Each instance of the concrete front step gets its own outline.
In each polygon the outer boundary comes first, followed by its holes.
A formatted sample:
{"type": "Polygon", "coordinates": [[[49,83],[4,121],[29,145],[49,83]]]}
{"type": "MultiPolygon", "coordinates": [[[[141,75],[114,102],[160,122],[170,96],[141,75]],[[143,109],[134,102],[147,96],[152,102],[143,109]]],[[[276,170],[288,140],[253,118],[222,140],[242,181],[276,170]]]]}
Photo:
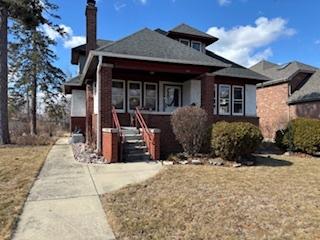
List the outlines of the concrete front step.
{"type": "Polygon", "coordinates": [[[129,133],[131,134],[124,134],[126,140],[142,140],[142,135],[140,134],[133,134],[129,133]]]}
{"type": "Polygon", "coordinates": [[[149,161],[150,159],[150,154],[147,152],[143,152],[145,153],[129,153],[125,155],[126,162],[127,161],[149,161]]]}

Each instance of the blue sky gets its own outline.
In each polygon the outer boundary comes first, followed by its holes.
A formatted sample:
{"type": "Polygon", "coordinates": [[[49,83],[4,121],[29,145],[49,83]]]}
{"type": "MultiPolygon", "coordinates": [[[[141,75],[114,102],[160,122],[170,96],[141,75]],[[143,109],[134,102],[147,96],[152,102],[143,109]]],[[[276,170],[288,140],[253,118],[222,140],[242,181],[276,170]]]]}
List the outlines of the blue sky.
{"type": "MultiPolygon", "coordinates": [[[[183,22],[221,38],[218,42],[212,45],[210,49],[223,56],[247,66],[251,65],[264,58],[277,63],[284,63],[292,60],[296,60],[320,67],[320,31],[319,27],[320,19],[320,1],[311,0],[188,0],[98,0],[98,38],[116,40],[126,36],[145,27],[154,29],[159,27],[168,30],[183,22]]],[[[70,64],[71,47],[84,41],[85,31],[85,8],[86,0],[53,0],[60,8],[58,12],[62,19],[57,22],[65,26],[66,30],[70,33],[68,38],[62,39],[53,34],[48,29],[48,34],[59,41],[56,50],[60,60],[56,63],[69,75],[76,75],[76,68],[70,64]]]]}

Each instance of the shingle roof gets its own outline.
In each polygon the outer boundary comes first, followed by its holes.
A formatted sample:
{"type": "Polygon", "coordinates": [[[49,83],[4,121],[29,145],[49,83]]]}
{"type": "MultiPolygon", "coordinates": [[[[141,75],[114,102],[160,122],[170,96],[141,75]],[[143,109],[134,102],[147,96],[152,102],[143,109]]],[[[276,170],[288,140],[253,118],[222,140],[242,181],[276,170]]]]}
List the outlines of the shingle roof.
{"type": "Polygon", "coordinates": [[[166,62],[197,65],[221,67],[225,67],[230,66],[219,60],[212,58],[203,53],[182,44],[181,43],[155,31],[145,28],[127,37],[106,46],[104,46],[96,50],[97,51],[108,53],[112,56],[116,57],[140,59],[153,61],[166,62]]]}
{"type": "Polygon", "coordinates": [[[66,86],[80,86],[82,85],[79,74],[78,76],[74,77],[70,79],[66,82],[63,84],[66,86]]]}
{"type": "Polygon", "coordinates": [[[231,66],[227,68],[222,69],[215,72],[213,73],[219,76],[227,76],[232,77],[243,78],[259,80],[263,81],[267,81],[271,80],[269,78],[265,76],[255,72],[242,66],[224,58],[212,52],[207,50],[206,54],[211,57],[219,60],[227,64],[230,64],[231,66]]]}
{"type": "Polygon", "coordinates": [[[169,31],[172,32],[181,33],[191,35],[198,36],[206,38],[212,38],[217,39],[217,38],[206,33],[198,30],[186,24],[181,24],[169,31]]]}
{"type": "Polygon", "coordinates": [[[317,70],[301,88],[293,93],[289,98],[289,104],[300,103],[298,102],[316,101],[320,101],[320,70],[317,70]]]}
{"type": "Polygon", "coordinates": [[[295,61],[287,63],[282,65],[278,65],[270,62],[264,61],[262,61],[251,67],[250,68],[250,69],[268,77],[272,79],[273,79],[274,83],[278,83],[280,81],[289,81],[296,73],[300,71],[303,72],[314,72],[318,69],[315,67],[295,61]]]}

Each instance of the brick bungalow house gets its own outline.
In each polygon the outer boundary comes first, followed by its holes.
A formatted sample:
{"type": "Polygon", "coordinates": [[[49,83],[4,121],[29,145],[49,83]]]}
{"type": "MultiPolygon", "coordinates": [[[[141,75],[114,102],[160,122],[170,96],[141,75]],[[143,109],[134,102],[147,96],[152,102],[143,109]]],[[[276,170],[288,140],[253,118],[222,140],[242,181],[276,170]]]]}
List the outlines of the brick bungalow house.
{"type": "Polygon", "coordinates": [[[153,159],[157,159],[170,153],[180,151],[181,148],[177,142],[171,128],[170,117],[175,109],[182,106],[196,105],[201,107],[207,112],[210,123],[223,120],[228,121],[247,121],[259,125],[259,120],[256,114],[256,84],[270,79],[264,76],[234,63],[207,50],[207,46],[216,42],[217,38],[186,25],[182,24],[168,31],[159,29],[153,30],[146,28],[117,41],[96,40],[96,16],[97,10],[94,0],[88,0],[86,10],[87,44],[72,48],[72,56],[71,63],[79,66],[79,75],[64,84],[65,94],[72,94],[71,129],[81,128],[85,134],[88,143],[95,145],[108,161],[114,162],[124,159],[140,158],[147,155],[153,159]],[[136,119],[143,130],[132,129],[132,119],[136,119]],[[124,151],[118,151],[122,146],[126,147],[124,151]]]}
{"type": "Polygon", "coordinates": [[[260,119],[260,127],[265,138],[271,140],[274,138],[276,131],[286,126],[289,120],[299,117],[320,118],[320,70],[315,67],[294,61],[286,64],[280,65],[266,61],[261,61],[250,68],[250,69],[270,78],[272,80],[257,84],[257,112],[260,119]]]}

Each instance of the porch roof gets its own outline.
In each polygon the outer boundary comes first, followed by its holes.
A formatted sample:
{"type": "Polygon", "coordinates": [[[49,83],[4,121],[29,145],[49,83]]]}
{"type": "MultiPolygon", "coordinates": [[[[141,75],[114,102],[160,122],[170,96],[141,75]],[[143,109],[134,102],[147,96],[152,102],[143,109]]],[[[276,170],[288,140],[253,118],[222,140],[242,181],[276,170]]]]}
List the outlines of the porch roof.
{"type": "Polygon", "coordinates": [[[63,85],[64,91],[66,94],[70,94],[72,89],[79,88],[83,87],[82,86],[82,82],[79,75],[70,79],[66,82],[63,85]]]}

